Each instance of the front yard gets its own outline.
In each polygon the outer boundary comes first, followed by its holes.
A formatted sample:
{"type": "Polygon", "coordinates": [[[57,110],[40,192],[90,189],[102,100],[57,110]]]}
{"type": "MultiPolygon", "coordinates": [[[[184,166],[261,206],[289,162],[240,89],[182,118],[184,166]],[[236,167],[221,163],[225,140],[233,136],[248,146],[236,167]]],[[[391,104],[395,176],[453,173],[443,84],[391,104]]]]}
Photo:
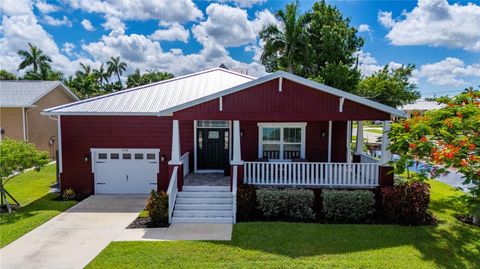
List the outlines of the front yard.
{"type": "Polygon", "coordinates": [[[234,226],[232,241],[182,241],[160,242],[113,242],[94,260],[89,264],[88,268],[150,268],[154,267],[175,268],[286,268],[301,267],[312,268],[316,267],[355,268],[476,268],[480,263],[480,229],[457,221],[452,214],[461,208],[455,200],[461,193],[440,182],[431,181],[432,188],[431,209],[440,222],[437,227],[413,227],[393,225],[333,225],[275,222],[240,223],[234,226]]]}
{"type": "Polygon", "coordinates": [[[50,187],[55,181],[55,164],[51,164],[42,169],[40,172],[28,171],[17,176],[9,181],[5,187],[19,202],[22,206],[19,210],[12,214],[4,213],[0,213],[0,248],[10,243],[75,204],[75,201],[60,201],[54,200],[59,194],[49,193],[50,187]]]}

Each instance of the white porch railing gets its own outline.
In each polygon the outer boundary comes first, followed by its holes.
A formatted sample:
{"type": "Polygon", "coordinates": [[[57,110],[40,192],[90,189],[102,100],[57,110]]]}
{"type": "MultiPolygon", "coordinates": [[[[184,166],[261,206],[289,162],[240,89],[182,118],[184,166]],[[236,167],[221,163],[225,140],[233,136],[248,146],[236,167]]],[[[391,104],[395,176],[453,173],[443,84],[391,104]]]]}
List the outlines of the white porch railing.
{"type": "Polygon", "coordinates": [[[311,186],[338,187],[369,188],[379,186],[378,175],[379,164],[375,163],[331,163],[309,162],[244,162],[244,182],[248,184],[274,186],[311,186]]]}
{"type": "Polygon", "coordinates": [[[171,225],[173,215],[173,211],[178,191],[177,177],[178,171],[178,166],[175,166],[173,170],[169,185],[167,191],[168,199],[169,203],[168,210],[168,220],[171,225]]]}
{"type": "Polygon", "coordinates": [[[186,152],[185,154],[180,157],[180,161],[182,162],[183,166],[183,176],[186,177],[189,172],[189,152],[186,152]]]}

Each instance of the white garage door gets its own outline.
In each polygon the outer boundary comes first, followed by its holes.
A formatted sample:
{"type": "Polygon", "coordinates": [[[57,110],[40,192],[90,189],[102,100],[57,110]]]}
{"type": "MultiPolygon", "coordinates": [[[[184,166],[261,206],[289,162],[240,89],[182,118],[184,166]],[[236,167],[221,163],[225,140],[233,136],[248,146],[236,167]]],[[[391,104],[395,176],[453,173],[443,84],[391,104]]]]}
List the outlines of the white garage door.
{"type": "Polygon", "coordinates": [[[92,169],[94,174],[95,194],[144,194],[148,193],[153,189],[157,189],[157,175],[159,172],[159,149],[101,149],[97,148],[92,150],[92,169]]]}

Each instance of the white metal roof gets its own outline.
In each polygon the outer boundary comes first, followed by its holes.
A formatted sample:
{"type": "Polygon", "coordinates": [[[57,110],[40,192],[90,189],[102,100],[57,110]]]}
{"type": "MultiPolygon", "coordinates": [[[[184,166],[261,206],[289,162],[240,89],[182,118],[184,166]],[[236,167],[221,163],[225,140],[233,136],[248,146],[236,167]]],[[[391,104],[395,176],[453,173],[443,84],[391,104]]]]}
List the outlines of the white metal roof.
{"type": "Polygon", "coordinates": [[[156,115],[160,112],[179,105],[184,104],[245,83],[254,80],[255,78],[228,70],[223,68],[214,68],[208,70],[133,88],[68,104],[44,110],[45,114],[87,114],[120,115],[124,114],[133,115],[156,115]]]}
{"type": "Polygon", "coordinates": [[[65,91],[76,100],[79,99],[70,91],[59,81],[28,81],[24,80],[22,81],[0,81],[0,107],[26,107],[33,106],[35,102],[47,94],[58,86],[62,86],[65,91]]]}
{"type": "Polygon", "coordinates": [[[406,113],[397,109],[359,96],[334,88],[296,75],[282,71],[278,71],[276,72],[240,85],[197,99],[195,99],[187,103],[181,104],[159,112],[159,116],[164,116],[183,109],[202,103],[236,92],[276,79],[284,78],[317,90],[356,102],[383,112],[396,116],[405,117],[406,113]]]}
{"type": "Polygon", "coordinates": [[[405,105],[402,107],[400,107],[401,110],[406,111],[425,111],[435,109],[439,109],[445,106],[444,104],[439,104],[439,103],[435,101],[418,100],[414,103],[405,105]]]}

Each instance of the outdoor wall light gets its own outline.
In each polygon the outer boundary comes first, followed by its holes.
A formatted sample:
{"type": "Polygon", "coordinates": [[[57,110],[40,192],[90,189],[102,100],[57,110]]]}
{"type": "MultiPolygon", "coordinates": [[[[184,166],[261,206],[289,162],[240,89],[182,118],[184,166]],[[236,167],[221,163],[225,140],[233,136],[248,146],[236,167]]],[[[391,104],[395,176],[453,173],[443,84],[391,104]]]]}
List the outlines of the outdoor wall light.
{"type": "Polygon", "coordinates": [[[324,130],[321,130],[321,137],[325,137],[326,133],[324,130]]]}
{"type": "Polygon", "coordinates": [[[240,131],[240,136],[244,136],[244,132],[242,128],[240,131]]]}
{"type": "Polygon", "coordinates": [[[4,135],[5,133],[5,132],[4,128],[1,128],[0,131],[0,135],[4,135]]]}
{"type": "Polygon", "coordinates": [[[89,162],[90,156],[89,155],[85,155],[84,160],[84,162],[89,162]]]}
{"type": "Polygon", "coordinates": [[[165,154],[162,154],[160,159],[162,163],[163,162],[165,161],[165,156],[166,158],[165,154]]]}

